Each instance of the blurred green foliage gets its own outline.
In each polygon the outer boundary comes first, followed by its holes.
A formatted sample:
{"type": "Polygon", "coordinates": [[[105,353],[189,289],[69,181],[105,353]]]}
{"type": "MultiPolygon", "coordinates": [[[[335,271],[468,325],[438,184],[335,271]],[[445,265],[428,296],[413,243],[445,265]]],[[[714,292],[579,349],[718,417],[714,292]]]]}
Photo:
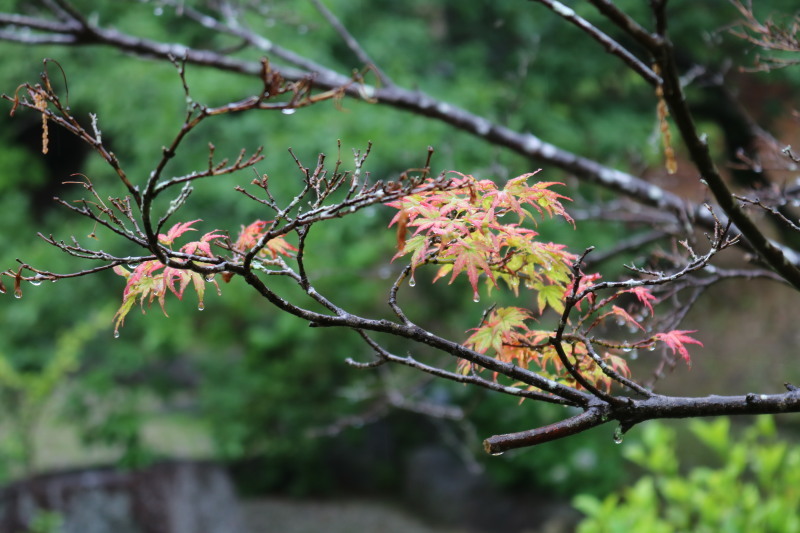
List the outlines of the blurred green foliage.
{"type": "Polygon", "coordinates": [[[6,476],[22,473],[31,476],[36,463],[38,447],[36,440],[36,431],[46,408],[60,388],[67,384],[70,374],[74,373],[79,363],[81,354],[89,340],[105,322],[104,314],[95,313],[87,320],[79,323],[73,328],[64,332],[56,340],[54,348],[49,358],[36,368],[30,369],[20,368],[9,355],[0,353],[0,401],[10,422],[10,426],[0,444],[0,468],[6,476]],[[22,467],[14,469],[15,465],[22,467]]]}
{"type": "MultiPolygon", "coordinates": [[[[650,423],[643,427],[641,442],[623,447],[625,456],[648,473],[634,484],[603,498],[583,494],[574,499],[574,505],[587,516],[578,527],[578,533],[605,533],[635,531],[666,533],[687,531],[732,533],[754,531],[787,533],[800,531],[800,449],[778,436],[773,417],[761,416],[743,432],[732,431],[729,418],[720,418],[710,422],[694,420],[688,425],[692,434],[713,458],[717,466],[697,466],[686,472],[681,471],[675,431],[664,424],[650,423]]],[[[692,454],[698,454],[697,444],[691,443],[692,454]]]]}
{"type": "MultiPolygon", "coordinates": [[[[219,297],[209,294],[202,314],[193,303],[168,302],[169,319],[153,309],[145,315],[132,312],[119,340],[112,339],[112,311],[106,332],[82,337],[62,414],[81,428],[86,445],[117,445],[121,462],[134,466],[159,456],[142,435],[143,424],[167,411],[186,413],[206,423],[219,457],[234,459],[259,457],[310,464],[294,482],[305,488],[314,485],[326,440],[306,438],[309,431],[369,408],[371,398],[381,393],[381,380],[342,364],[345,357],[370,360],[369,350],[350,332],[310,329],[302,321],[276,312],[234,278],[219,297]]],[[[529,3],[440,1],[368,2],[333,0],[326,3],[392,79],[520,131],[529,130],[550,142],[623,169],[660,161],[652,91],[588,38],[541,7],[529,3]]],[[[427,145],[435,146],[434,171],[453,169],[503,181],[539,165],[440,124],[384,107],[346,100],[340,109],[328,102],[292,114],[250,113],[207,122],[185,145],[167,169],[174,176],[206,165],[208,142],[214,142],[219,159],[264,145],[267,158],[257,170],[268,174],[276,196],[289,199],[298,191],[299,173],[286,151],[290,146],[308,166],[324,151],[333,159],[339,139],[345,163],[351,150],[374,146],[367,168],[376,180],[424,163],[427,145]]],[[[182,124],[185,100],[178,76],[171,64],[135,58],[107,48],[35,47],[0,42],[2,91],[10,94],[20,82],[35,82],[44,57],[55,58],[67,73],[70,106],[79,118],[96,112],[103,135],[134,182],[142,183],[182,124]]],[[[86,267],[36,239],[36,231],[88,243],[92,224],[54,206],[49,197],[77,198],[83,189],[61,184],[77,171],[89,177],[104,197],[125,193],[105,163],[53,130],[49,155],[41,156],[39,117],[20,111],[16,117],[0,116],[0,264],[7,269],[18,259],[62,273],[86,267]]],[[[0,298],[0,351],[12,372],[49,373],[58,339],[75,335],[87,323],[97,324],[94,312],[118,306],[125,281],[110,273],[24,289],[23,299],[0,298]]],[[[348,311],[388,317],[387,290],[400,265],[390,264],[395,238],[386,228],[391,210],[377,209],[313,228],[309,240],[308,269],[320,291],[348,311]]],[[[623,476],[616,453],[599,454],[612,437],[595,431],[565,443],[489,461],[494,476],[509,487],[533,483],[572,494],[589,484],[605,491],[623,476]]],[[[308,2],[268,1],[266,15],[247,21],[272,41],[345,72],[361,66],[308,2]]],[[[156,2],[101,2],[75,0],[74,4],[100,22],[140,36],[204,48],[234,47],[236,41],[187,22],[156,2]]],[[[719,66],[733,56],[737,62],[747,47],[722,31],[736,14],[726,3],[678,0],[670,4],[674,40],[694,60],[719,66]]],[[[414,289],[404,287],[400,300],[412,320],[459,340],[483,312],[464,287],[425,283],[424,273],[414,289]]],[[[200,182],[180,218],[202,218],[200,232],[219,228],[235,234],[241,225],[270,215],[232,189],[253,179],[249,172],[200,182]]],[[[470,406],[479,435],[521,429],[564,413],[550,408],[441,384],[423,390],[470,406]]],[[[188,65],[186,75],[196,101],[218,106],[259,91],[258,80],[188,65]]],[[[611,223],[573,230],[567,224],[540,226],[543,235],[579,250],[589,244],[608,245],[628,230],[611,223]]],[[[571,181],[567,193],[580,204],[607,194],[571,181]]],[[[107,233],[98,230],[99,246],[114,251],[121,245],[107,233]]],[[[647,19],[642,2],[626,0],[619,4],[647,19]]],[[[542,180],[566,179],[555,169],[543,169],[542,180]]],[[[587,5],[578,10],[592,21],[604,24],[587,5]]],[[[28,1],[15,0],[11,7],[26,14],[28,1]]],[[[775,1],[774,10],[793,8],[791,1],[775,1]]],[[[245,51],[237,55],[256,60],[257,53],[245,51]]]]}

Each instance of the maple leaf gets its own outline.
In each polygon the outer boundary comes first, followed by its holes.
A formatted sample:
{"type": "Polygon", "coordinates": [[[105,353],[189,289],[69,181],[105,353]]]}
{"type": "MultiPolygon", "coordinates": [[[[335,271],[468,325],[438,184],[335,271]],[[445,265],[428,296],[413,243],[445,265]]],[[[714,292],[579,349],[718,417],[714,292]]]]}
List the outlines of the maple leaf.
{"type": "Polygon", "coordinates": [[[525,320],[532,318],[527,310],[519,307],[502,307],[492,311],[481,326],[472,329],[473,332],[464,344],[480,353],[485,353],[490,347],[498,353],[503,352],[503,344],[508,338],[508,334],[514,330],[525,326],[525,320]]]}
{"type": "MultiPolygon", "coordinates": [[[[123,295],[123,302],[115,314],[115,336],[119,336],[119,330],[124,324],[125,318],[137,301],[145,313],[145,303],[150,305],[157,300],[164,315],[168,316],[166,309],[166,296],[169,291],[181,301],[187,287],[191,284],[198,296],[198,309],[203,309],[206,280],[202,274],[187,269],[167,267],[158,260],[143,261],[131,271],[120,265],[114,266],[113,271],[127,280],[123,295]]],[[[188,242],[179,249],[184,253],[209,257],[214,257],[210,247],[215,240],[225,238],[225,235],[212,231],[203,235],[199,241],[188,242]]],[[[199,220],[176,224],[165,234],[159,234],[159,241],[162,245],[172,247],[176,239],[188,231],[195,231],[191,226],[199,220]]],[[[219,293],[219,287],[214,280],[210,280],[216,285],[219,293]]],[[[179,262],[184,260],[175,259],[179,262]]]]}
{"type": "Polygon", "coordinates": [[[410,263],[412,267],[412,275],[415,268],[424,262],[429,250],[429,241],[426,235],[417,235],[406,240],[403,250],[397,252],[393,258],[393,260],[406,254],[411,252],[412,256],[410,263]]]}
{"type": "Polygon", "coordinates": [[[405,209],[401,209],[390,224],[390,226],[395,222],[397,222],[397,249],[398,253],[403,252],[405,244],[406,238],[407,226],[409,218],[408,213],[405,209]]]}
{"type": "Polygon", "coordinates": [[[458,239],[447,247],[447,256],[454,254],[455,258],[452,269],[451,284],[460,272],[465,271],[470,284],[473,289],[473,294],[475,299],[479,298],[479,293],[477,284],[480,272],[483,271],[490,279],[494,280],[494,276],[491,268],[487,260],[485,252],[489,252],[492,248],[484,241],[470,237],[465,239],[458,239]]]}
{"type": "MultiPolygon", "coordinates": [[[[583,294],[583,292],[602,278],[602,275],[598,273],[594,273],[589,275],[584,274],[580,279],[577,290],[574,291],[577,294],[583,294]]],[[[580,301],[576,303],[576,308],[583,310],[582,309],[584,301],[588,301],[589,305],[594,305],[596,298],[596,294],[593,292],[588,292],[580,301]]],[[[574,285],[574,281],[570,281],[566,289],[566,293],[572,293],[574,285]]]]}
{"type": "Polygon", "coordinates": [[[184,223],[178,223],[172,226],[166,234],[159,234],[158,239],[160,243],[166,246],[170,246],[175,242],[173,241],[187,231],[196,231],[196,229],[190,227],[195,223],[202,219],[197,219],[192,221],[184,223]]]}
{"type": "Polygon", "coordinates": [[[564,293],[565,289],[562,285],[535,283],[532,288],[538,292],[537,297],[537,302],[540,314],[543,313],[545,308],[549,306],[559,314],[563,313],[565,308],[564,299],[564,293]]]}
{"type": "Polygon", "coordinates": [[[210,246],[213,241],[220,239],[224,239],[225,235],[214,232],[217,230],[204,234],[200,241],[196,241],[190,242],[181,247],[181,251],[188,254],[197,255],[202,255],[208,257],[214,257],[210,246]]]}
{"type": "Polygon", "coordinates": [[[241,230],[234,246],[237,250],[244,252],[254,247],[265,230],[268,221],[257,220],[246,226],[241,226],[241,230]]]}
{"type": "Polygon", "coordinates": [[[268,255],[274,259],[279,255],[283,255],[288,257],[292,257],[292,252],[296,252],[298,249],[292,245],[282,237],[276,237],[267,241],[264,248],[261,252],[262,255],[268,255]]]}
{"type": "MultiPolygon", "coordinates": [[[[524,321],[532,318],[528,310],[517,307],[505,307],[495,309],[487,316],[482,325],[471,330],[473,332],[465,342],[465,346],[483,354],[491,348],[494,352],[494,356],[499,360],[511,363],[515,360],[520,367],[527,368],[535,354],[518,341],[520,331],[528,331],[524,321]]],[[[467,360],[460,360],[457,369],[460,373],[465,374],[472,368],[467,360]]],[[[494,376],[495,380],[497,376],[495,372],[494,376]]]]}
{"type": "Polygon", "coordinates": [[[115,323],[115,336],[119,336],[119,329],[124,323],[125,318],[138,299],[144,313],[144,302],[151,304],[154,299],[158,299],[160,306],[166,316],[166,311],[164,307],[164,296],[166,288],[164,281],[163,272],[158,272],[164,265],[158,261],[152,260],[140,264],[131,272],[119,265],[113,268],[114,272],[126,278],[127,282],[123,294],[123,302],[114,317],[115,323]]]}
{"type": "Polygon", "coordinates": [[[642,305],[649,310],[650,314],[653,315],[654,311],[651,302],[657,301],[657,298],[650,292],[648,288],[640,286],[621,292],[624,292],[634,294],[642,305]]]}
{"type": "Polygon", "coordinates": [[[631,372],[626,359],[618,355],[607,353],[605,356],[605,361],[610,364],[611,368],[620,374],[626,377],[631,377],[631,372]]]}
{"type": "MultiPolygon", "coordinates": [[[[237,250],[244,253],[256,246],[260,240],[266,233],[268,224],[272,221],[257,220],[247,226],[241,226],[241,230],[234,247],[237,250]]],[[[297,251],[297,248],[288,243],[284,238],[279,236],[267,241],[259,254],[265,257],[269,256],[274,259],[279,255],[291,256],[291,252],[297,251]]]]}
{"type": "Polygon", "coordinates": [[[694,344],[703,346],[702,342],[688,335],[688,334],[697,332],[695,330],[675,330],[665,333],[658,333],[653,337],[655,340],[664,342],[671,349],[673,354],[679,353],[689,366],[691,363],[690,355],[685,345],[688,344],[694,344]]]}
{"type": "Polygon", "coordinates": [[[633,325],[640,329],[640,330],[645,331],[644,327],[632,316],[626,311],[619,306],[613,305],[612,310],[602,315],[599,320],[603,319],[609,316],[616,316],[618,320],[618,325],[624,325],[625,323],[633,325]]]}

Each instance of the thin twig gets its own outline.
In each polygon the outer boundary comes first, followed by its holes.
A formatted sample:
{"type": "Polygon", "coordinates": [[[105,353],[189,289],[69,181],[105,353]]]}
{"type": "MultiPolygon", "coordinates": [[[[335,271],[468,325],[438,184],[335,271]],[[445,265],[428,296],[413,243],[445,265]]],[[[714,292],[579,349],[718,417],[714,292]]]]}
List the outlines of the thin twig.
{"type": "Polygon", "coordinates": [[[662,83],[661,77],[623,46],[594,26],[585,19],[576,14],[574,10],[556,0],[533,0],[544,5],[561,17],[579,28],[602,45],[606,51],[618,57],[632,70],[638,74],[651,85],[658,86],[662,83]]]}
{"type": "Polygon", "coordinates": [[[369,56],[360,44],[334,14],[323,4],[321,0],[311,0],[316,8],[329,24],[339,35],[348,47],[362,63],[375,73],[382,84],[386,86],[395,86],[394,82],[377,65],[369,56]]]}

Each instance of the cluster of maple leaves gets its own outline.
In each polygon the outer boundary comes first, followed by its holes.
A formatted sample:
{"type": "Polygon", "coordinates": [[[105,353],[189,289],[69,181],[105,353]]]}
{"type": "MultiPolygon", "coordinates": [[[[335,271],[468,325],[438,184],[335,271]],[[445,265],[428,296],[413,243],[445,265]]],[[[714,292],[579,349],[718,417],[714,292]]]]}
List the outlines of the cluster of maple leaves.
{"type": "MultiPolygon", "coordinates": [[[[166,316],[165,299],[168,292],[173,294],[181,301],[187,287],[191,284],[198,296],[198,310],[204,310],[204,297],[207,282],[213,283],[219,293],[221,289],[213,276],[207,278],[195,271],[167,266],[156,258],[139,264],[131,271],[122,266],[113,267],[114,272],[126,278],[127,283],[123,293],[123,301],[115,316],[115,336],[119,336],[119,329],[124,323],[124,319],[138,300],[144,312],[146,302],[149,306],[156,299],[166,316]]],[[[243,226],[233,248],[234,253],[243,254],[253,248],[267,231],[269,222],[257,220],[247,226],[243,226]]],[[[188,242],[179,248],[180,252],[195,256],[215,258],[211,245],[227,240],[227,235],[215,230],[203,235],[199,241],[188,242]]],[[[282,237],[276,237],[268,241],[258,254],[264,257],[274,258],[279,255],[290,256],[297,250],[282,237]]],[[[175,224],[167,233],[158,235],[159,243],[172,249],[175,241],[189,231],[197,231],[192,227],[198,220],[175,224]]],[[[231,278],[223,275],[225,282],[231,278]]]]}
{"type": "MultiPolygon", "coordinates": [[[[683,330],[651,334],[642,323],[653,317],[656,297],[644,286],[621,289],[600,300],[594,290],[600,274],[577,276],[573,267],[577,257],[563,245],[539,240],[535,229],[538,219],[559,217],[575,226],[561,201],[570,199],[552,190],[559,182],[527,183],[535,173],[525,174],[508,181],[501,189],[492,181],[454,172],[447,188],[416,193],[386,204],[398,210],[389,226],[397,225],[398,251],[394,258],[410,255],[409,283],[413,285],[416,268],[428,264],[439,265],[434,281],[450,274],[450,283],[461,274],[466,275],[475,301],[480,299],[479,281],[485,280],[489,292],[503,284],[519,297],[521,288],[536,296],[535,310],[520,306],[491,308],[478,327],[472,329],[465,343],[468,348],[536,371],[549,378],[580,389],[552,344],[554,329],[533,328],[549,309],[568,327],[560,344],[571,365],[592,385],[609,391],[613,382],[609,368],[626,378],[630,374],[625,353],[635,349],[652,349],[660,342],[689,363],[687,344],[702,344],[683,330]],[[600,339],[596,336],[615,331],[611,322],[641,331],[641,338],[633,343],[600,339]],[[635,297],[637,313],[616,304],[625,293],[635,297]],[[566,303],[569,295],[582,295],[567,308],[566,303]]],[[[166,315],[165,298],[169,292],[181,300],[190,284],[198,296],[200,310],[208,281],[220,288],[214,279],[187,269],[168,267],[156,259],[139,264],[131,271],[119,265],[113,271],[127,279],[121,306],[115,316],[115,336],[137,300],[143,308],[156,300],[166,315]]],[[[181,253],[214,259],[213,245],[226,243],[227,236],[215,230],[179,247],[181,253]]],[[[259,220],[243,227],[231,251],[242,256],[259,243],[270,224],[259,220]]],[[[281,236],[267,242],[258,255],[263,258],[290,257],[297,250],[281,236]]],[[[176,240],[194,227],[196,220],[175,225],[165,234],[159,234],[159,243],[172,250],[176,240]]],[[[476,371],[469,362],[461,361],[457,369],[464,374],[476,371]]]]}
{"type": "MultiPolygon", "coordinates": [[[[653,349],[660,341],[689,364],[690,358],[686,344],[702,344],[689,335],[693,331],[677,330],[649,335],[642,322],[653,317],[656,297],[644,286],[622,289],[599,301],[591,287],[601,279],[599,274],[575,276],[573,266],[577,257],[560,244],[538,240],[539,234],[525,222],[535,226],[538,218],[559,217],[574,225],[562,202],[568,198],[552,190],[557,182],[540,182],[529,185],[528,181],[535,173],[525,174],[510,180],[500,189],[495,182],[455,172],[456,177],[448,189],[409,196],[389,204],[398,210],[390,225],[398,224],[398,250],[395,258],[410,254],[412,280],[416,268],[424,264],[441,265],[433,281],[449,274],[451,283],[459,274],[466,274],[473,292],[474,301],[479,301],[479,279],[484,276],[490,292],[501,281],[518,296],[521,286],[536,295],[536,311],[523,307],[503,307],[491,309],[478,328],[473,328],[464,345],[481,353],[489,352],[497,359],[536,370],[545,376],[573,387],[580,387],[563,363],[551,341],[555,329],[536,329],[531,326],[549,309],[571,326],[561,345],[574,368],[592,385],[609,390],[613,380],[603,365],[628,378],[630,374],[625,354],[639,348],[653,349]],[[615,325],[631,326],[645,335],[634,343],[597,339],[593,333],[615,330],[607,324],[612,320],[615,325]],[[625,294],[633,295],[641,308],[635,316],[616,303],[625,294]],[[579,316],[563,316],[568,293],[583,295],[573,306],[579,316]],[[514,216],[514,221],[500,221],[507,216],[514,216]],[[408,228],[413,228],[410,238],[406,238],[408,228]],[[572,287],[577,278],[579,287],[572,287]]],[[[462,359],[458,369],[465,374],[474,371],[472,364],[462,359]]]]}

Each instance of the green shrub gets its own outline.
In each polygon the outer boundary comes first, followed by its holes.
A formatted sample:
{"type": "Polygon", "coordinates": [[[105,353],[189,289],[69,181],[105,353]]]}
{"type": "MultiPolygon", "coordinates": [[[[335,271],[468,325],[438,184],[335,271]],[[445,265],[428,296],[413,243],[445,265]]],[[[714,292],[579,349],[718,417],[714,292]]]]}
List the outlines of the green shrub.
{"type": "Polygon", "coordinates": [[[773,417],[765,416],[740,434],[732,434],[729,419],[723,418],[712,422],[692,421],[690,425],[691,432],[705,447],[693,449],[699,453],[709,452],[718,466],[696,466],[683,475],[679,469],[675,431],[661,424],[651,423],[643,428],[641,441],[624,449],[625,457],[649,472],[636,483],[604,498],[586,495],[575,497],[573,504],[587,516],[579,526],[578,533],[600,533],[646,531],[650,533],[691,532],[800,532],[800,448],[778,439],[773,417]]]}

